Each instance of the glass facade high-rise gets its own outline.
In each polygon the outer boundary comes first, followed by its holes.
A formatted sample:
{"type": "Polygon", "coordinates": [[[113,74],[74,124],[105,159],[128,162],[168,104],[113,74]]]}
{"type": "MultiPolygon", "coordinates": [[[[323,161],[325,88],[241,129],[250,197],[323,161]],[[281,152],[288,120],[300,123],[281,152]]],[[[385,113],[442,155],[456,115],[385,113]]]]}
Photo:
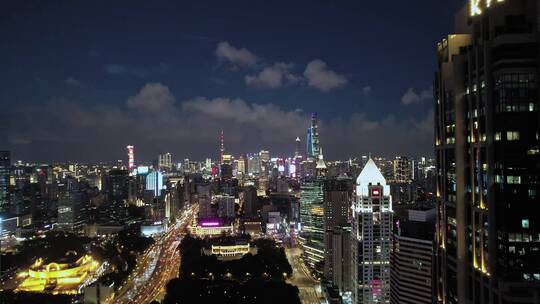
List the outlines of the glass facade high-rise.
{"type": "Polygon", "coordinates": [[[319,156],[320,152],[319,132],[318,127],[318,122],[317,113],[311,113],[311,124],[307,131],[306,148],[306,157],[310,159],[317,160],[319,156]]]}
{"type": "Polygon", "coordinates": [[[164,186],[164,178],[162,173],[158,171],[154,171],[152,172],[146,176],[146,190],[152,192],[154,197],[158,197],[160,196],[162,191],[165,187],[164,186]]]}
{"type": "Polygon", "coordinates": [[[301,182],[300,189],[300,216],[301,230],[299,238],[303,251],[304,262],[314,271],[321,276],[324,265],[324,225],[323,180],[312,178],[310,179],[305,179],[301,182]]]}
{"type": "Polygon", "coordinates": [[[473,0],[457,15],[455,34],[450,35],[438,44],[438,70],[434,81],[435,121],[435,142],[437,174],[438,218],[437,245],[437,296],[440,303],[538,303],[540,295],[540,209],[538,193],[540,189],[539,112],[540,93],[538,86],[540,7],[538,0],[481,1],[473,0]]]}

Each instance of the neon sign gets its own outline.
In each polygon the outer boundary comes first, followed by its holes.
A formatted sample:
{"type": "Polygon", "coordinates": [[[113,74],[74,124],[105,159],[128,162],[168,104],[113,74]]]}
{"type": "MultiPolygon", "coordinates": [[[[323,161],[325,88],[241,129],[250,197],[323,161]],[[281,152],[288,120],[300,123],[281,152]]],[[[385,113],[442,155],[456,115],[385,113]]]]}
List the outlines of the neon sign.
{"type": "Polygon", "coordinates": [[[214,227],[219,226],[219,222],[203,222],[201,225],[204,227],[214,227]]]}
{"type": "Polygon", "coordinates": [[[504,0],[470,0],[470,16],[474,16],[482,14],[483,10],[488,8],[492,6],[493,3],[497,3],[504,2],[504,0]]]}
{"type": "Polygon", "coordinates": [[[134,169],[134,146],[130,145],[129,145],[126,147],[128,152],[128,168],[130,171],[134,169]]]}

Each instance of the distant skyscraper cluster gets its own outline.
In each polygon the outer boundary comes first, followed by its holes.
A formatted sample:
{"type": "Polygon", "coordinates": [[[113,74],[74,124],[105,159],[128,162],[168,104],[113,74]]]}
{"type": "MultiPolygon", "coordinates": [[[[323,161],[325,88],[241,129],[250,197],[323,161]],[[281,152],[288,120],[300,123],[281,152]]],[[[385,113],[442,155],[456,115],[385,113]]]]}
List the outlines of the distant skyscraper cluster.
{"type": "MultiPolygon", "coordinates": [[[[123,159],[113,163],[74,163],[42,164],[13,161],[10,151],[0,151],[0,225],[1,249],[17,254],[23,239],[40,240],[55,232],[88,238],[108,248],[111,235],[123,232],[123,237],[164,235],[177,228],[178,219],[187,221],[184,229],[206,246],[200,254],[215,256],[218,262],[239,260],[247,254],[257,254],[255,243],[270,239],[284,246],[296,272],[306,281],[316,282],[315,298],[325,297],[327,303],[510,304],[540,303],[540,155],[539,76],[540,2],[536,0],[471,0],[457,15],[455,32],[437,44],[437,70],[434,83],[434,159],[397,154],[389,158],[367,155],[340,161],[325,160],[317,113],[311,113],[304,147],[301,134],[291,134],[289,151],[281,155],[263,148],[234,155],[234,147],[225,146],[224,131],[218,129],[213,156],[197,159],[177,158],[162,148],[150,162],[135,156],[135,146],[127,144],[123,159]]],[[[170,238],[173,247],[161,248],[163,239],[159,237],[148,252],[155,260],[142,259],[111,270],[115,275],[136,263],[153,270],[164,253],[175,252],[179,233],[170,238]]],[[[13,267],[0,273],[0,282],[5,286],[36,272],[19,271],[13,267]]],[[[186,276],[204,276],[204,282],[232,281],[238,274],[226,273],[218,280],[206,269],[186,276]]],[[[270,272],[263,269],[257,275],[242,269],[241,277],[267,280],[270,272]]],[[[52,263],[45,267],[37,260],[34,269],[68,267],[52,263]]],[[[51,280],[48,288],[40,291],[52,293],[58,281],[51,280]]],[[[295,280],[279,270],[280,281],[295,280]]],[[[117,292],[130,284],[108,285],[117,292]]],[[[124,248],[116,248],[115,259],[120,259],[124,248]]],[[[257,261],[252,255],[244,260],[257,261]]],[[[299,292],[305,297],[306,287],[299,292]]]]}

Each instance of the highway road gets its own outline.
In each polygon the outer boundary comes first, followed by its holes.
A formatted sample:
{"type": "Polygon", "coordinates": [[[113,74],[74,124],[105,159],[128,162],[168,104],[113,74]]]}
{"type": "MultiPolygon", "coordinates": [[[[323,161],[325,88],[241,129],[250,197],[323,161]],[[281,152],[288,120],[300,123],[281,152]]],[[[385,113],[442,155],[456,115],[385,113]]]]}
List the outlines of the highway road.
{"type": "Polygon", "coordinates": [[[292,276],[287,280],[287,282],[298,287],[300,294],[299,294],[302,304],[317,304],[324,303],[320,290],[320,283],[312,277],[306,267],[299,259],[301,253],[301,249],[295,247],[291,248],[286,248],[286,255],[288,260],[291,265],[293,272],[292,276]]]}
{"type": "Polygon", "coordinates": [[[155,239],[155,243],[143,253],[139,259],[136,267],[126,282],[118,291],[113,302],[115,304],[120,304],[137,303],[144,304],[149,303],[154,300],[161,300],[164,295],[166,284],[170,279],[178,277],[180,262],[180,256],[177,249],[182,237],[185,233],[188,225],[197,211],[195,205],[187,209],[183,210],[182,215],[173,226],[169,227],[168,231],[155,239]]]}

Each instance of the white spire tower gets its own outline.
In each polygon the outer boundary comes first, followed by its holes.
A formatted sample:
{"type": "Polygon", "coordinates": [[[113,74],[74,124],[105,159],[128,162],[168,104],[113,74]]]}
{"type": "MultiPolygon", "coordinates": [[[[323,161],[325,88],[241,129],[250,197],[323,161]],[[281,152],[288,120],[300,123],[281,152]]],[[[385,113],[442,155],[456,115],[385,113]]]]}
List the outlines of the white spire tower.
{"type": "Polygon", "coordinates": [[[391,242],[390,238],[392,230],[393,213],[389,186],[373,160],[370,158],[357,178],[356,199],[352,206],[353,212],[351,242],[352,262],[353,266],[351,282],[353,286],[359,286],[352,289],[353,303],[390,303],[390,254],[391,242]]]}

